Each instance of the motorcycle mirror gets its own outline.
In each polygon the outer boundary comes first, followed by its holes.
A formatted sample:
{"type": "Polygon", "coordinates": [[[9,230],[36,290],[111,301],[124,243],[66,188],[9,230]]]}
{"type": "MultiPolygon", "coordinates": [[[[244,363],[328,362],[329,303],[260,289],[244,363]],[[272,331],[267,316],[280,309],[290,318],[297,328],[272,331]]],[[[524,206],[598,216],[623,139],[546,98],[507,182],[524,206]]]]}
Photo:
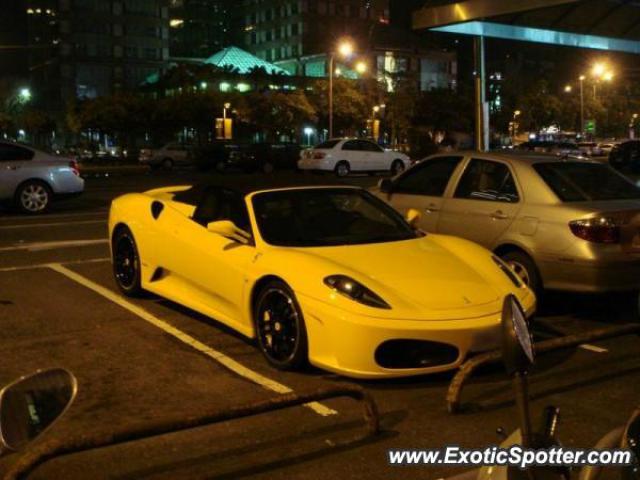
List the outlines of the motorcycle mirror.
{"type": "Polygon", "coordinates": [[[59,417],[63,415],[74,399],[77,391],[77,381],[74,375],[65,369],[58,368],[40,371],[23,377],[4,387],[0,392],[0,451],[18,451],[50,427],[59,417]]]}
{"type": "Polygon", "coordinates": [[[512,375],[518,373],[526,373],[535,360],[531,335],[524,312],[518,301],[514,295],[509,295],[505,297],[503,304],[501,325],[502,333],[502,360],[508,374],[512,375]]]}

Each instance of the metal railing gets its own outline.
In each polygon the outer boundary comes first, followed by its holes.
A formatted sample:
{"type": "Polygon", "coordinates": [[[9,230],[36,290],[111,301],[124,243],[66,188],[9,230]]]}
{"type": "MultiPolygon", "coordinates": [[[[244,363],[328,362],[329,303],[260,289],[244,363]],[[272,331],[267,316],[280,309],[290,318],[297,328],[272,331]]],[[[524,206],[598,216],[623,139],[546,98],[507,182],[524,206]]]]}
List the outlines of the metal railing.
{"type": "MultiPolygon", "coordinates": [[[[640,323],[635,323],[618,326],[596,329],[581,333],[549,339],[534,344],[536,355],[576,347],[584,343],[611,338],[640,333],[640,323]]],[[[467,381],[478,368],[501,361],[502,353],[499,349],[477,355],[464,362],[458,371],[450,382],[446,397],[448,413],[458,413],[463,410],[464,406],[461,402],[462,391],[467,381]]]]}
{"type": "Polygon", "coordinates": [[[179,416],[147,422],[141,425],[128,426],[117,431],[102,433],[89,433],[70,439],[54,437],[29,449],[10,466],[3,477],[6,480],[15,480],[26,477],[39,465],[55,457],[110,446],[141,439],[195,428],[280,410],[313,402],[342,397],[348,397],[362,403],[362,412],[366,425],[366,436],[373,435],[379,431],[379,418],[377,406],[371,395],[359,387],[351,386],[340,386],[320,389],[310,393],[297,394],[293,393],[250,404],[215,410],[196,417],[179,416]]]}

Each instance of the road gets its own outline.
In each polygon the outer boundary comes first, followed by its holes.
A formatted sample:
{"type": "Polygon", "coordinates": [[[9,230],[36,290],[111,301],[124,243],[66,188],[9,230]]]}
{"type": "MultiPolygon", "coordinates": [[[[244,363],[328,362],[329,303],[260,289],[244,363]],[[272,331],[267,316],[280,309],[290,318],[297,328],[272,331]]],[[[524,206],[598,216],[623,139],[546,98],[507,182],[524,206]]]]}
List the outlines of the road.
{"type": "MultiPolygon", "coordinates": [[[[334,385],[359,385],[372,394],[379,406],[384,431],[373,439],[349,441],[364,429],[358,404],[350,399],[339,399],[129,443],[53,459],[37,469],[31,478],[99,479],[104,478],[150,479],[234,478],[315,479],[335,478],[436,479],[457,472],[444,466],[392,467],[387,463],[388,448],[427,448],[453,444],[478,447],[497,443],[496,427],[510,431],[518,426],[509,384],[500,368],[490,368],[475,377],[464,393],[465,400],[477,402],[477,408],[455,416],[446,412],[445,395],[451,373],[392,381],[355,381],[317,370],[299,373],[281,372],[268,367],[253,344],[214,321],[160,298],[125,299],[118,294],[112,278],[106,232],[108,204],[116,195],[165,185],[190,183],[202,177],[189,171],[168,174],[114,176],[88,179],[86,195],[58,205],[46,216],[26,217],[7,211],[0,212],[0,304],[1,350],[0,385],[39,368],[66,367],[77,375],[80,393],[64,419],[38,441],[75,437],[88,432],[106,433],[177,415],[191,416],[272,398],[288,391],[300,393],[334,385]]],[[[630,335],[542,357],[530,381],[535,421],[546,404],[558,405],[562,412],[560,432],[564,445],[588,447],[609,430],[624,422],[638,402],[640,365],[637,337],[630,335]]],[[[538,318],[537,330],[542,336],[552,328],[568,333],[636,320],[633,303],[623,296],[582,296],[551,294],[538,318]]],[[[348,182],[371,186],[376,177],[351,177],[348,182]]],[[[12,454],[0,463],[2,469],[17,459],[12,454]]],[[[292,183],[299,177],[288,173],[292,183]]]]}

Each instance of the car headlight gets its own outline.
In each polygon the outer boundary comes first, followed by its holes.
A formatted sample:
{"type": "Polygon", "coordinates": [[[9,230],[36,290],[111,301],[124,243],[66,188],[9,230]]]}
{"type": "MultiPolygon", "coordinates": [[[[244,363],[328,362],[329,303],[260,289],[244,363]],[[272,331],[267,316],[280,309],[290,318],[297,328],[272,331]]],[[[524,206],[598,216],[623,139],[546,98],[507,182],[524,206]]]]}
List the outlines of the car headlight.
{"type": "Polygon", "coordinates": [[[390,305],[385,302],[382,298],[360,283],[350,277],[343,275],[330,275],[323,280],[325,284],[339,293],[357,302],[374,308],[391,309],[390,305]]]}
{"type": "Polygon", "coordinates": [[[518,275],[502,260],[493,254],[492,259],[496,264],[511,281],[516,287],[520,288],[524,286],[524,284],[518,275]]]}

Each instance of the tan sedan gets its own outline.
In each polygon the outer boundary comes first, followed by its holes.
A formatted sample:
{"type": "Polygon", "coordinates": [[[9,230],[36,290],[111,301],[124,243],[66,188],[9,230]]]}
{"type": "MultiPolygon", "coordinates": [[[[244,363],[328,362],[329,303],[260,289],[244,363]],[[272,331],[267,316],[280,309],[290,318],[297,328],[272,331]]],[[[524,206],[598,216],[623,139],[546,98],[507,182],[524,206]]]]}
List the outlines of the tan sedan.
{"type": "Polygon", "coordinates": [[[640,288],[640,188],[605,164],[583,160],[567,160],[533,154],[460,152],[433,156],[422,161],[395,178],[382,180],[374,192],[403,214],[412,208],[422,212],[417,225],[427,232],[460,236],[474,241],[490,249],[507,262],[524,281],[535,290],[550,289],[591,292],[636,290],[640,288]]]}

